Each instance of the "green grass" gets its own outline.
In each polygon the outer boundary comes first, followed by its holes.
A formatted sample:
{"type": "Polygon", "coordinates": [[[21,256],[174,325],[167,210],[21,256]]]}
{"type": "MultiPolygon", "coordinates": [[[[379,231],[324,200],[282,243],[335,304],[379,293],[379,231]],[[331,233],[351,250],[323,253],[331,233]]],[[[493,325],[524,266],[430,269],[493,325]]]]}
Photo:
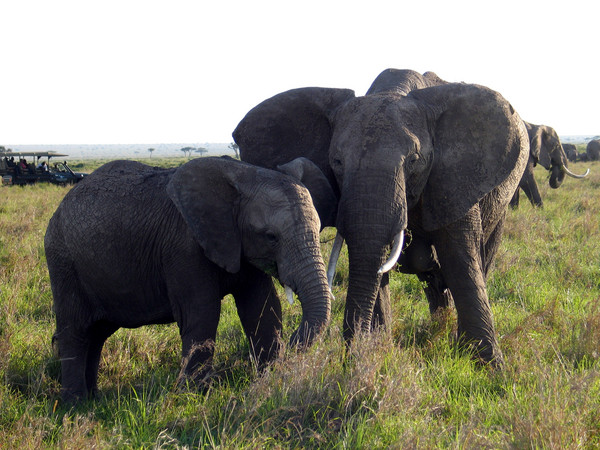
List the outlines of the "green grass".
{"type": "MultiPolygon", "coordinates": [[[[0,448],[213,448],[598,448],[600,439],[600,163],[576,163],[574,169],[592,168],[592,174],[584,181],[567,179],[559,190],[548,189],[546,175],[541,169],[536,174],[546,207],[534,210],[523,196],[519,210],[509,211],[504,238],[488,287],[506,368],[501,374],[478,368],[452,345],[455,314],[431,318],[420,284],[414,276],[392,273],[393,320],[391,333],[360,336],[346,358],[340,330],[347,282],[347,257],[344,249],[335,280],[332,324],[315,345],[302,354],[290,350],[265,373],[258,373],[247,357],[248,347],[231,298],[224,298],[215,362],[219,377],[204,394],[175,389],[180,366],[178,329],[173,325],[144,327],[134,330],[121,329],[106,342],[99,375],[100,398],[69,410],[59,402],[59,364],[52,351],[51,338],[54,329],[51,294],[42,241],[49,218],[69,188],[47,185],[1,188],[0,213],[0,448]]],[[[286,339],[301,318],[300,305],[283,303],[286,339]]],[[[77,171],[91,171],[103,161],[73,161],[77,171]]],[[[153,158],[144,162],[164,167],[180,165],[186,159],[163,160],[153,158]]],[[[333,229],[321,235],[326,259],[333,236],[333,229]]]]}

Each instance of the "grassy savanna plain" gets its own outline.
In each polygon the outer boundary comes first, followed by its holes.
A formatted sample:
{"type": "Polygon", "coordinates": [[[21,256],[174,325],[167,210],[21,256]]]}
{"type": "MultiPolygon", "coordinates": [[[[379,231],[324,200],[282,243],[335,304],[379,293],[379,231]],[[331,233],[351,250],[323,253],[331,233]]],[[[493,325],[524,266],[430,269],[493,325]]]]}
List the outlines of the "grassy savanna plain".
{"type": "MultiPolygon", "coordinates": [[[[59,402],[60,366],[50,344],[54,328],[52,297],[42,241],[49,218],[69,188],[50,185],[1,188],[0,216],[0,448],[552,448],[600,448],[600,162],[571,164],[578,173],[590,166],[592,175],[582,181],[567,178],[560,190],[549,189],[545,170],[535,172],[546,206],[534,210],[523,195],[518,210],[509,210],[503,241],[488,286],[500,342],[506,361],[506,369],[498,374],[478,367],[453,345],[455,314],[431,318],[419,281],[414,276],[392,273],[393,322],[391,332],[360,336],[345,359],[341,328],[348,269],[346,256],[343,252],[335,280],[332,324],[313,347],[299,354],[291,349],[267,371],[259,374],[247,356],[248,346],[231,298],[224,298],[215,363],[219,376],[204,394],[175,388],[180,365],[180,342],[176,325],[150,326],[133,330],[121,329],[105,343],[99,375],[100,397],[71,409],[59,402]]],[[[301,319],[300,305],[283,303],[285,340],[301,319]]],[[[326,230],[322,235],[323,254],[327,260],[335,230],[326,230]]],[[[91,171],[103,161],[80,161],[73,164],[78,171],[91,171]]],[[[163,160],[155,158],[142,162],[166,166],[180,165],[183,159],[163,160]]]]}

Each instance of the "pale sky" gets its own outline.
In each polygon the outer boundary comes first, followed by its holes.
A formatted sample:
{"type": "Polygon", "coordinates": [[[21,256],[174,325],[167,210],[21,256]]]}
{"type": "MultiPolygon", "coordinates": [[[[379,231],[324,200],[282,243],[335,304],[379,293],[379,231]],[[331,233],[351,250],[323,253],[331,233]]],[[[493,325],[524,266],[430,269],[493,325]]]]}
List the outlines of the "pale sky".
{"type": "Polygon", "coordinates": [[[434,71],[444,80],[478,83],[496,90],[509,100],[526,121],[553,126],[560,135],[600,134],[600,30],[597,0],[501,0],[356,1],[170,0],[0,0],[0,145],[37,144],[92,144],[232,142],[231,133],[248,110],[263,100],[287,89],[309,86],[349,88],[363,96],[375,77],[386,68],[434,71]]]}

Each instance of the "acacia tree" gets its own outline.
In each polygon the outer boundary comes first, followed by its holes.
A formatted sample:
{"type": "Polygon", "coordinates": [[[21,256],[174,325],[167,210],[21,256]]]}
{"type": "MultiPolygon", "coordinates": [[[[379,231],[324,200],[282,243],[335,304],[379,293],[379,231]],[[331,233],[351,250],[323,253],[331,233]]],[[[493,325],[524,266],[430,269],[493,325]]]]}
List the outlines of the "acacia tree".
{"type": "Polygon", "coordinates": [[[193,149],[192,147],[185,147],[180,149],[184,154],[184,156],[187,156],[189,158],[193,149]]]}
{"type": "Polygon", "coordinates": [[[199,148],[194,148],[193,151],[200,154],[201,156],[209,152],[208,151],[206,148],[202,147],[197,147],[199,148]]]}
{"type": "Polygon", "coordinates": [[[239,145],[234,142],[230,143],[227,147],[234,151],[236,160],[237,159],[239,159],[239,145]]]}
{"type": "Polygon", "coordinates": [[[150,158],[152,158],[152,155],[155,150],[155,148],[148,148],[148,152],[150,153],[150,158]]]}

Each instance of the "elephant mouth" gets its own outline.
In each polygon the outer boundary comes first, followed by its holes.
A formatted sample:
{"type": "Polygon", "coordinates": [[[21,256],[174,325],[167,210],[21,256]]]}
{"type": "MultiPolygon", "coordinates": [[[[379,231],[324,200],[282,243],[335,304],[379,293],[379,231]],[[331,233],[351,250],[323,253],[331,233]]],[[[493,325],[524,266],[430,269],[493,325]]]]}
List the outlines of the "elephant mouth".
{"type": "Polygon", "coordinates": [[[250,263],[268,275],[273,277],[279,279],[278,269],[276,262],[270,260],[264,259],[249,259],[250,263]]]}
{"type": "Polygon", "coordinates": [[[284,287],[286,297],[289,303],[292,304],[294,303],[294,295],[296,292],[296,286],[292,283],[288,284],[285,280],[281,280],[279,276],[278,268],[276,262],[268,260],[262,259],[255,259],[251,261],[251,263],[268,275],[277,279],[281,286],[284,287]]]}

